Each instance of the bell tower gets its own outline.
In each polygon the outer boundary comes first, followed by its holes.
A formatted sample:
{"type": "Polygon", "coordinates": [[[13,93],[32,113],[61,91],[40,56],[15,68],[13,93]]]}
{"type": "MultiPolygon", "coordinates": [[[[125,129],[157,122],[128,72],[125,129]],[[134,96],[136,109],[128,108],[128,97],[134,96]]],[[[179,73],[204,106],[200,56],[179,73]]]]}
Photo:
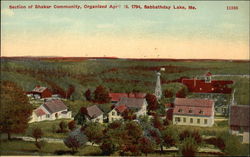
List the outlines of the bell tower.
{"type": "Polygon", "coordinates": [[[154,95],[156,96],[157,100],[161,99],[162,93],[161,87],[161,83],[160,78],[161,74],[162,73],[158,72],[155,74],[157,75],[157,79],[156,84],[155,91],[154,95]]]}

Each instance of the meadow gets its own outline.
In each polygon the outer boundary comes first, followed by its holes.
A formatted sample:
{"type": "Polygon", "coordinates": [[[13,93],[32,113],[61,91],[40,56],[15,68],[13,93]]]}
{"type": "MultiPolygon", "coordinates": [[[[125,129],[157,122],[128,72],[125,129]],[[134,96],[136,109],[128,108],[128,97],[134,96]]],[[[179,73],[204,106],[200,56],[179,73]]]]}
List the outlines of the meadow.
{"type": "MultiPolygon", "coordinates": [[[[118,59],[93,59],[71,60],[53,59],[47,58],[43,59],[31,58],[1,58],[1,80],[9,80],[15,82],[22,87],[24,91],[30,91],[37,85],[46,86],[53,90],[56,88],[63,90],[67,90],[70,85],[74,86],[75,90],[71,97],[71,100],[85,100],[84,93],[87,89],[94,90],[99,85],[105,86],[108,89],[113,92],[126,92],[139,91],[153,94],[156,80],[156,73],[160,68],[164,67],[166,71],[161,71],[161,79],[163,87],[169,83],[176,82],[182,77],[189,77],[191,78],[204,75],[208,71],[215,75],[249,75],[250,67],[250,61],[243,61],[203,60],[192,61],[182,60],[140,60],[118,59]]],[[[236,93],[236,99],[239,104],[249,104],[249,78],[242,78],[238,76],[229,76],[225,77],[216,77],[215,79],[235,80],[234,88],[237,88],[236,93]]]]}

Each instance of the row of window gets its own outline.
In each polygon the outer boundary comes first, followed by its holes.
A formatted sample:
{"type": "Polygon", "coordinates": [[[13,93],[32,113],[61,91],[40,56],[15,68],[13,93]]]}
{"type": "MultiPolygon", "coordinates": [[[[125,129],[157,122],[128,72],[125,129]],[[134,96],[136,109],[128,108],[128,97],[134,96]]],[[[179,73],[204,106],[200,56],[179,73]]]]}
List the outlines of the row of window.
{"type": "MultiPolygon", "coordinates": [[[[199,113],[202,114],[205,112],[201,110],[200,109],[199,113]]],[[[182,112],[184,110],[180,109],[179,108],[178,112],[182,112]]],[[[190,108],[189,113],[193,113],[193,109],[192,111],[190,108]]]]}
{"type": "MultiPolygon", "coordinates": [[[[186,123],[187,121],[185,117],[181,118],[182,117],[175,117],[175,122],[181,122],[186,123]]],[[[201,119],[197,118],[199,119],[196,119],[196,123],[199,124],[201,123],[201,119]]],[[[206,120],[205,118],[203,121],[203,124],[207,124],[208,122],[207,118],[206,120]]],[[[192,119],[191,117],[189,120],[190,123],[193,123],[194,121],[193,117],[192,119]]]]}

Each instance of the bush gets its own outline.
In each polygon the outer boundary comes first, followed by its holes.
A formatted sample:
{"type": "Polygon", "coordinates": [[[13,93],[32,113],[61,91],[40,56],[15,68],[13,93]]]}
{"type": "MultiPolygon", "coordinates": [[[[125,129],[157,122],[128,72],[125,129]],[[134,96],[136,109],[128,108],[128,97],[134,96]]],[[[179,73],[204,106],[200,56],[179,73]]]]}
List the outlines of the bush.
{"type": "Polygon", "coordinates": [[[215,138],[215,137],[207,139],[203,140],[208,144],[211,144],[215,146],[221,150],[223,151],[225,149],[225,145],[224,140],[219,137],[215,138]]]}
{"type": "Polygon", "coordinates": [[[61,121],[59,124],[59,128],[61,129],[57,130],[57,133],[63,133],[67,132],[67,123],[65,121],[61,121]]]}
{"type": "Polygon", "coordinates": [[[196,142],[195,143],[195,139],[191,137],[187,137],[187,139],[186,137],[180,146],[179,151],[179,153],[184,157],[194,157],[196,153],[198,150],[198,146],[196,142]]]}

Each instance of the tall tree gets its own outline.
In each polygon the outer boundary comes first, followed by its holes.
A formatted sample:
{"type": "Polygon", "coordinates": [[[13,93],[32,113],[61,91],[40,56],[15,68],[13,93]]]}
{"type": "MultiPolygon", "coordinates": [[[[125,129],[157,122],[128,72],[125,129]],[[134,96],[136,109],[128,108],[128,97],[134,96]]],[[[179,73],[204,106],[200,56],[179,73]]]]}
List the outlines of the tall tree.
{"type": "Polygon", "coordinates": [[[157,109],[158,106],[156,105],[158,104],[156,96],[152,94],[147,94],[146,97],[145,97],[148,104],[148,109],[149,111],[153,111],[157,109]]]}
{"type": "Polygon", "coordinates": [[[138,141],[138,147],[141,152],[145,154],[146,157],[148,155],[146,154],[153,152],[154,150],[154,145],[153,143],[149,138],[145,137],[141,137],[138,141]]]}
{"type": "Polygon", "coordinates": [[[9,134],[8,135],[8,139],[11,139],[11,134],[14,133],[24,133],[28,126],[28,123],[30,119],[30,117],[32,113],[32,106],[28,101],[28,99],[23,90],[14,83],[9,81],[3,81],[1,84],[1,88],[0,92],[1,100],[0,106],[1,110],[0,119],[0,132],[9,134]]]}
{"type": "Polygon", "coordinates": [[[110,100],[109,93],[106,88],[100,85],[100,86],[97,87],[94,92],[94,97],[96,102],[99,103],[108,103],[110,100]]]}
{"type": "Polygon", "coordinates": [[[92,100],[91,96],[91,92],[89,88],[88,90],[85,91],[84,95],[87,101],[91,101],[92,100]]]}

